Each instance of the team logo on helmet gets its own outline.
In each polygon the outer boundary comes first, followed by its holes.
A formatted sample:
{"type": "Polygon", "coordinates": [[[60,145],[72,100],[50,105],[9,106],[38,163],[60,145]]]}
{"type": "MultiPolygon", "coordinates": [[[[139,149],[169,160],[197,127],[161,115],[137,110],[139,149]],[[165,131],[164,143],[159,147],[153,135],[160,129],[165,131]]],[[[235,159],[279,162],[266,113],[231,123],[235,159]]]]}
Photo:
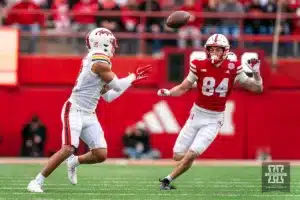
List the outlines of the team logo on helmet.
{"type": "Polygon", "coordinates": [[[102,29],[98,31],[94,34],[99,35],[106,34],[108,36],[113,36],[112,32],[106,29],[102,29]]]}

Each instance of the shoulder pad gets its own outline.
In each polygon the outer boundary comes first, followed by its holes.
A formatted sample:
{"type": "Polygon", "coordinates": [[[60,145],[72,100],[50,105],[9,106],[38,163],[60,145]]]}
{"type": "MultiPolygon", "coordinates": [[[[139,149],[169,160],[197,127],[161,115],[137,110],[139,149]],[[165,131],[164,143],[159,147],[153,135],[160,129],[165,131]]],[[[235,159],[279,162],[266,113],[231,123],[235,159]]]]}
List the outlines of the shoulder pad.
{"type": "Polygon", "coordinates": [[[237,57],[235,53],[231,52],[230,51],[227,55],[227,59],[232,62],[237,61],[237,57]]]}

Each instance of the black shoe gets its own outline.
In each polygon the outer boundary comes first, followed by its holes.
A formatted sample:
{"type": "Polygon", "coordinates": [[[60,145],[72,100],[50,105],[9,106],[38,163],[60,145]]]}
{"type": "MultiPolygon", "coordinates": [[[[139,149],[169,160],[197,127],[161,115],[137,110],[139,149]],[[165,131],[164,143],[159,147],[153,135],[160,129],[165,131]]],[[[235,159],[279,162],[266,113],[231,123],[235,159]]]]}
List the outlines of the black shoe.
{"type": "Polygon", "coordinates": [[[163,190],[168,190],[177,189],[175,187],[171,185],[169,180],[165,178],[163,179],[159,179],[160,183],[160,189],[163,190]]]}

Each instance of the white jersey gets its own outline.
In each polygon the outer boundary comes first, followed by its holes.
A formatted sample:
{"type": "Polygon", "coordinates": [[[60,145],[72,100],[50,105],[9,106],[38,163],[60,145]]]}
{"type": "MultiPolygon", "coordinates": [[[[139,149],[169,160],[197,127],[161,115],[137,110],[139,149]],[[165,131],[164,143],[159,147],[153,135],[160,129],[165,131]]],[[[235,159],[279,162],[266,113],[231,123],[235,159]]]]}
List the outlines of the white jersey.
{"type": "Polygon", "coordinates": [[[92,71],[92,67],[94,63],[99,62],[103,62],[111,66],[110,58],[102,51],[98,50],[95,52],[89,52],[86,56],[82,61],[82,65],[76,82],[69,100],[72,104],[77,106],[80,109],[87,112],[94,112],[96,108],[101,95],[100,93],[106,83],[96,74],[92,71]]]}

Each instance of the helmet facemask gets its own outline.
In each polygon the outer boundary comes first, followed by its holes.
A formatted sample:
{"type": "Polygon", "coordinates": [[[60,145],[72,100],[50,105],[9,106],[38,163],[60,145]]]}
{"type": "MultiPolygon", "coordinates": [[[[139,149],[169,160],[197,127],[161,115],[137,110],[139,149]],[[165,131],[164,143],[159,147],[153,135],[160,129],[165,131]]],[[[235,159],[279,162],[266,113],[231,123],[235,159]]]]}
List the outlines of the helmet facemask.
{"type": "Polygon", "coordinates": [[[226,59],[227,55],[229,49],[228,48],[216,45],[208,45],[210,46],[206,46],[206,51],[208,59],[210,59],[212,63],[213,64],[217,64],[221,62],[225,59],[226,59]]]}
{"type": "Polygon", "coordinates": [[[215,34],[211,36],[210,36],[207,41],[205,45],[205,50],[207,54],[207,56],[211,61],[213,64],[217,64],[221,62],[227,58],[227,55],[229,51],[230,47],[228,40],[224,35],[220,34],[215,34]]]}
{"type": "Polygon", "coordinates": [[[109,45],[105,45],[105,46],[107,49],[107,53],[110,54],[111,58],[115,52],[115,51],[118,47],[117,40],[116,38],[112,38],[110,39],[110,43],[109,45]]]}

